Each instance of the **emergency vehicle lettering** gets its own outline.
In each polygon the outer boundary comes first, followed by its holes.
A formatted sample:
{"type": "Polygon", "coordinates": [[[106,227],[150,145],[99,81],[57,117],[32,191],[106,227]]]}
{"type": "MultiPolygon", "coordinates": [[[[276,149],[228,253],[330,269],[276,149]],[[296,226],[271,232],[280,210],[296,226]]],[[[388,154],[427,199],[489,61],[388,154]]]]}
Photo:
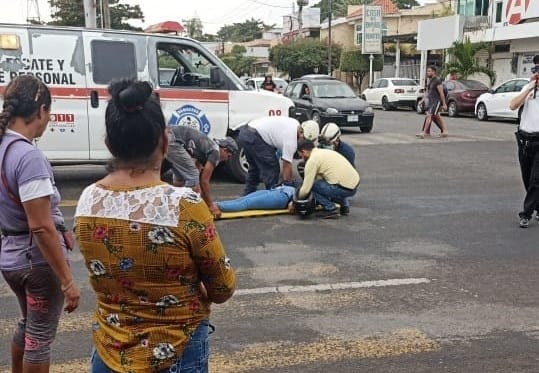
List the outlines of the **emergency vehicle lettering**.
{"type": "Polygon", "coordinates": [[[6,83],[18,76],[23,75],[33,75],[42,80],[45,84],[52,85],[76,85],[76,83],[72,73],[64,71],[65,60],[61,59],[31,58],[11,58],[9,57],[4,59],[0,64],[0,83],[6,83]]]}
{"type": "Polygon", "coordinates": [[[75,133],[75,115],[72,113],[51,113],[50,120],[48,127],[48,129],[51,133],[57,130],[63,133],[68,129],[71,133],[75,133]]]}
{"type": "Polygon", "coordinates": [[[268,113],[269,116],[280,116],[282,115],[282,111],[279,109],[273,110],[275,109],[270,109],[268,113]]]}

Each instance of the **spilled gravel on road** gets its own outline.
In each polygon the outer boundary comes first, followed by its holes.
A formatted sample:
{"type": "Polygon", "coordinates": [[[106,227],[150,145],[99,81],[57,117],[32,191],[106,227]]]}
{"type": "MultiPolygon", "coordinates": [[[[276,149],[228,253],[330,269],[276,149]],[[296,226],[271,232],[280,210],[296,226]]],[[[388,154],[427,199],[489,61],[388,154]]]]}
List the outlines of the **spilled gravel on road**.
{"type": "Polygon", "coordinates": [[[337,338],[325,338],[309,343],[296,344],[285,341],[252,344],[240,350],[226,354],[216,353],[210,356],[210,373],[232,373],[255,372],[261,369],[284,368],[302,364],[356,359],[379,358],[419,353],[438,350],[440,347],[438,343],[431,339],[422,331],[414,329],[405,329],[383,336],[376,336],[358,340],[348,340],[337,338]]]}

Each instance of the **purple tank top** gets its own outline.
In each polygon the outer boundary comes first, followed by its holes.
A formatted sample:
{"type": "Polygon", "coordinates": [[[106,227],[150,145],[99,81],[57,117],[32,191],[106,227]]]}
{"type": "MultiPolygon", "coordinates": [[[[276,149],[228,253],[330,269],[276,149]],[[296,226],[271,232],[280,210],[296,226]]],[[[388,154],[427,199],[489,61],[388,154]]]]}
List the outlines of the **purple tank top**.
{"type": "MultiPolygon", "coordinates": [[[[51,197],[51,214],[56,225],[64,225],[64,220],[58,205],[60,201],[60,196],[55,184],[52,168],[43,153],[32,144],[25,141],[17,141],[10,146],[6,155],[6,149],[9,144],[21,137],[15,134],[6,133],[0,143],[0,163],[3,158],[3,173],[12,192],[18,195],[19,185],[35,180],[47,178],[52,182],[54,193],[51,197]]],[[[33,240],[33,244],[29,247],[30,237],[26,234],[14,236],[3,236],[0,251],[0,270],[5,271],[29,268],[30,264],[27,254],[31,255],[32,265],[47,263],[33,240]]],[[[0,183],[0,228],[6,231],[19,232],[28,230],[28,225],[25,213],[22,207],[10,198],[4,186],[0,183]]],[[[67,252],[62,238],[61,241],[64,253],[67,259],[67,252]]]]}

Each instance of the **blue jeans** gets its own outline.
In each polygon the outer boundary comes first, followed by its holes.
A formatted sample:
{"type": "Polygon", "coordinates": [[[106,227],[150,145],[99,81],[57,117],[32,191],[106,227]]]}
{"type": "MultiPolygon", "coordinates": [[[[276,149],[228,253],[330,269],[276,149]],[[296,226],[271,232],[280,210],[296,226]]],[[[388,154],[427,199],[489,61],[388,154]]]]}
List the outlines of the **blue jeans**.
{"type": "MultiPolygon", "coordinates": [[[[208,344],[209,323],[206,319],[200,323],[200,324],[191,337],[183,352],[182,356],[175,361],[170,367],[159,371],[158,373],[208,373],[209,343],[208,344]]],[[[116,373],[106,366],[94,349],[91,356],[90,363],[90,373],[116,373]]]]}
{"type": "Polygon", "coordinates": [[[276,189],[266,190],[259,190],[239,198],[232,200],[222,201],[216,203],[220,210],[224,212],[232,212],[259,209],[282,209],[287,208],[288,204],[292,197],[279,188],[276,189]]]}
{"type": "Polygon", "coordinates": [[[345,189],[337,185],[330,184],[323,180],[316,180],[313,185],[312,190],[314,196],[317,203],[319,203],[327,212],[336,208],[334,201],[344,206],[349,207],[349,198],[355,195],[357,191],[357,188],[353,190],[345,189]]]}
{"type": "Polygon", "coordinates": [[[260,182],[264,183],[266,190],[276,186],[279,180],[280,168],[279,160],[276,155],[277,149],[269,144],[265,143],[259,134],[246,125],[241,128],[239,133],[238,140],[240,146],[244,148],[245,156],[249,165],[244,192],[244,196],[255,191],[256,191],[260,182]]]}

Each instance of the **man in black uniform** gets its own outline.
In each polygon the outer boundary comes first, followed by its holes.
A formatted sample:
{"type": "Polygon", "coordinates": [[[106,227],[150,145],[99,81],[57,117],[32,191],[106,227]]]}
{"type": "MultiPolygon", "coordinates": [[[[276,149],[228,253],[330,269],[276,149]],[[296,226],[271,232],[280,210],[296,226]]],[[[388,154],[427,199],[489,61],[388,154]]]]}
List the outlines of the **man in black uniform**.
{"type": "MultiPolygon", "coordinates": [[[[523,105],[520,124],[516,134],[520,167],[526,194],[523,204],[523,209],[519,214],[519,224],[521,228],[527,228],[534,212],[539,209],[539,96],[537,94],[539,75],[539,54],[533,60],[535,65],[531,70],[532,74],[530,78],[530,83],[522,90],[520,94],[511,101],[510,106],[511,110],[517,110],[523,105]]],[[[539,220],[539,213],[536,212],[535,218],[539,220]]]]}

